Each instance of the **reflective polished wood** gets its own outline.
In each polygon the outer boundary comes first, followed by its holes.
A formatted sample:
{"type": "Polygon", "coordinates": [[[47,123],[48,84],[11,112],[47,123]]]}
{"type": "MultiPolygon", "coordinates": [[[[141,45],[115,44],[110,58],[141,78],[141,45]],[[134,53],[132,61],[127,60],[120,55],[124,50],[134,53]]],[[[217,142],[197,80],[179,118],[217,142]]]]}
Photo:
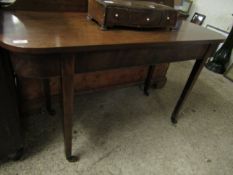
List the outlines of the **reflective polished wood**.
{"type": "MultiPolygon", "coordinates": [[[[75,73],[90,72],[115,68],[125,68],[144,65],[155,65],[159,63],[168,63],[176,61],[196,60],[195,64],[181,96],[172,114],[172,122],[176,123],[177,116],[184,102],[191,90],[200,73],[207,58],[213,54],[219,44],[224,40],[223,36],[194,24],[187,22],[182,22],[179,28],[173,31],[156,30],[152,31],[143,31],[124,29],[118,29],[105,31],[101,31],[98,25],[91,21],[86,21],[86,13],[70,13],[66,12],[62,13],[47,12],[43,13],[35,12],[14,11],[10,12],[0,12],[0,18],[2,19],[0,35],[0,46],[9,52],[17,76],[28,77],[46,78],[53,77],[60,77],[62,84],[63,105],[64,111],[63,119],[66,158],[70,161],[77,161],[76,157],[72,156],[72,122],[74,89],[74,77],[75,73]]],[[[149,70],[145,83],[146,87],[145,92],[147,92],[149,86],[151,74],[149,70]]]]}
{"type": "Polygon", "coordinates": [[[22,10],[41,11],[55,11],[60,12],[69,11],[82,12],[86,12],[87,10],[87,0],[46,0],[15,0],[17,1],[6,9],[13,10],[22,10]]]}
{"type": "Polygon", "coordinates": [[[97,25],[93,22],[87,21],[85,13],[70,13],[66,12],[62,13],[54,13],[46,12],[42,13],[38,12],[17,11],[15,12],[1,12],[1,19],[3,19],[2,29],[0,38],[1,42],[1,46],[15,52],[40,53],[56,53],[78,51],[85,51],[105,49],[129,48],[142,47],[144,48],[163,44],[168,44],[173,45],[189,43],[189,42],[201,44],[218,43],[224,39],[220,34],[215,33],[191,23],[187,22],[182,22],[180,29],[177,31],[146,31],[118,30],[101,31],[97,25]]]}

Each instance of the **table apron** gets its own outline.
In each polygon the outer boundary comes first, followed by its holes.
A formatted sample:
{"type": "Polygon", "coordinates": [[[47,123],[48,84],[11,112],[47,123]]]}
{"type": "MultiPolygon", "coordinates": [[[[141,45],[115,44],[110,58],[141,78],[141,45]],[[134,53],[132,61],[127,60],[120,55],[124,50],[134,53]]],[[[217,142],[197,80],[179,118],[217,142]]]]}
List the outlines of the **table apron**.
{"type": "Polygon", "coordinates": [[[172,62],[190,60],[197,59],[201,59],[208,48],[208,44],[201,45],[193,44],[188,44],[186,45],[182,45],[181,47],[177,46],[163,46],[147,48],[129,49],[114,50],[87,52],[82,52],[77,55],[78,61],[76,61],[75,70],[76,73],[90,72],[103,70],[119,68],[135,66],[148,65],[152,65],[162,63],[168,63],[172,62]]]}
{"type": "Polygon", "coordinates": [[[145,65],[153,65],[161,63],[167,63],[179,61],[184,61],[188,60],[201,59],[208,48],[210,44],[181,44],[177,45],[151,47],[132,49],[120,49],[97,51],[93,51],[83,52],[64,54],[31,54],[15,53],[11,53],[11,60],[15,71],[18,76],[30,78],[44,78],[61,76],[61,59],[65,59],[70,57],[71,55],[75,55],[75,73],[93,72],[103,70],[114,69],[128,67],[133,67],[145,65]]]}

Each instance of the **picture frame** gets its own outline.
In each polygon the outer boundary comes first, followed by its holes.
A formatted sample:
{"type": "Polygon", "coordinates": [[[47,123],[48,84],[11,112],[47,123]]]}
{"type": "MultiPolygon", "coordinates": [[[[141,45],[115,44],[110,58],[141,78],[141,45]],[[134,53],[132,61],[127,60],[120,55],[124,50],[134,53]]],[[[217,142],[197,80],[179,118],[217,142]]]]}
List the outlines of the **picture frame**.
{"type": "Polygon", "coordinates": [[[195,12],[191,20],[191,22],[199,25],[202,25],[206,18],[206,16],[202,14],[195,12]]]}

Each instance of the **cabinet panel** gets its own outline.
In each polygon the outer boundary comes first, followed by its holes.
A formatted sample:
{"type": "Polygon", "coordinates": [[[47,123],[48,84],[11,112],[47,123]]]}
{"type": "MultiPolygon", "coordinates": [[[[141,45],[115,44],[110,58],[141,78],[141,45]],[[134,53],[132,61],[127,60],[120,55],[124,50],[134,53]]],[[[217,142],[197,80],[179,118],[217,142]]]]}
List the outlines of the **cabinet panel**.
{"type": "Polygon", "coordinates": [[[19,114],[14,81],[13,73],[11,72],[11,68],[7,54],[2,51],[1,49],[0,56],[0,144],[0,158],[9,154],[14,153],[20,148],[24,145],[23,144],[21,133],[19,114]]]}

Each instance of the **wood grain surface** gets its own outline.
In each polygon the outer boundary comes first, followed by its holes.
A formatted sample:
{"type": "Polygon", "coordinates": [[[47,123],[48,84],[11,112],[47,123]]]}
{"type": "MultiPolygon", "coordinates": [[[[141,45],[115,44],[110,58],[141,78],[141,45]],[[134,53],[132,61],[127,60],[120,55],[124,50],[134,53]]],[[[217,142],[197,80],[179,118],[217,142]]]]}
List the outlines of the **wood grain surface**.
{"type": "Polygon", "coordinates": [[[136,48],[134,47],[142,48],[151,47],[164,44],[174,45],[192,42],[193,43],[202,44],[217,43],[223,40],[223,36],[200,26],[187,22],[182,22],[180,28],[174,31],[155,30],[151,31],[125,30],[117,30],[101,31],[98,25],[91,21],[86,21],[86,13],[64,13],[46,12],[42,13],[38,12],[27,12],[23,11],[7,12],[5,11],[0,13],[0,18],[3,19],[2,28],[0,35],[0,46],[14,52],[39,53],[48,53],[83,52],[96,50],[119,49],[136,48]]]}

